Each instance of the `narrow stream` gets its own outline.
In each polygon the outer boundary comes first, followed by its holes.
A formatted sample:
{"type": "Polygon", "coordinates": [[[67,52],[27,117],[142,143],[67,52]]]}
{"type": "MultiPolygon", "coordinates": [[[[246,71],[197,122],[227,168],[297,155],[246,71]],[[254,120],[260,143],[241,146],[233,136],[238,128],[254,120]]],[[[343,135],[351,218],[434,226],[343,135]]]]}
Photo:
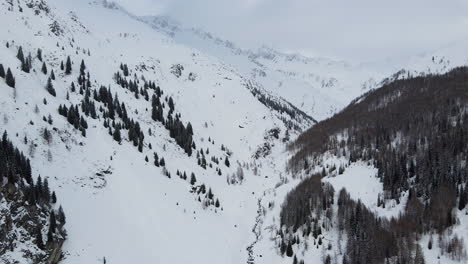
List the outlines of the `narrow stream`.
{"type": "Polygon", "coordinates": [[[265,195],[265,193],[264,193],[263,197],[258,199],[257,205],[258,205],[257,211],[257,215],[255,219],[255,224],[252,230],[252,231],[255,235],[255,239],[246,249],[248,253],[248,255],[247,264],[253,264],[255,263],[255,259],[253,249],[255,245],[259,240],[261,235],[261,228],[263,221],[263,208],[261,203],[262,199],[265,195]]]}

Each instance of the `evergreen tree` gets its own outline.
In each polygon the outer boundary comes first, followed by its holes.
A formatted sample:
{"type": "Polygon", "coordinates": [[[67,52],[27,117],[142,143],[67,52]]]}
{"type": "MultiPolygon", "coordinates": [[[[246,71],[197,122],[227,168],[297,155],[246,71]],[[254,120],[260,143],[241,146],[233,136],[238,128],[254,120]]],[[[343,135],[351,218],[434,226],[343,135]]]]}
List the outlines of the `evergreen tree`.
{"type": "Polygon", "coordinates": [[[54,205],[57,201],[56,195],[55,191],[53,191],[51,197],[51,201],[54,205]]]}
{"type": "Polygon", "coordinates": [[[72,70],[72,66],[71,61],[69,55],[67,58],[65,70],[65,74],[69,75],[70,73],[71,75],[72,70]]]}
{"type": "Polygon", "coordinates": [[[11,87],[14,88],[15,88],[15,78],[14,78],[12,73],[9,67],[7,70],[7,72],[5,78],[6,84],[11,87]]]}
{"type": "Polygon", "coordinates": [[[55,75],[53,69],[51,71],[50,78],[53,80],[55,80],[55,75]]]}
{"type": "Polygon", "coordinates": [[[43,62],[42,69],[41,70],[43,74],[47,74],[48,70],[47,71],[47,67],[45,63],[46,62],[43,62]]]}
{"type": "Polygon", "coordinates": [[[463,187],[461,187],[460,190],[459,199],[459,203],[458,208],[459,210],[463,210],[465,207],[467,203],[468,197],[467,198],[467,193],[463,187]]]}
{"type": "Polygon", "coordinates": [[[62,225],[66,223],[66,219],[65,214],[63,210],[62,206],[59,207],[58,215],[58,219],[61,223],[62,225]]]}
{"type": "Polygon", "coordinates": [[[29,73],[32,66],[32,61],[31,56],[29,53],[28,57],[25,58],[21,63],[21,70],[27,73],[29,73]]]}
{"type": "Polygon", "coordinates": [[[161,158],[160,163],[159,161],[160,166],[164,166],[163,167],[165,166],[165,162],[164,158],[161,158]]]}
{"type": "Polygon", "coordinates": [[[154,163],[156,167],[159,167],[160,166],[159,162],[159,158],[157,154],[158,153],[154,153],[154,163]]]}
{"type": "Polygon", "coordinates": [[[423,253],[420,245],[417,242],[416,246],[416,250],[414,260],[414,264],[425,264],[424,254],[423,253]]]}
{"type": "Polygon", "coordinates": [[[42,58],[42,50],[39,48],[38,47],[37,53],[37,57],[39,60],[40,61],[44,60],[42,58]]]}
{"type": "Polygon", "coordinates": [[[51,78],[48,78],[47,84],[46,85],[46,89],[51,95],[55,97],[56,96],[56,92],[53,86],[51,78]]]}
{"type": "Polygon", "coordinates": [[[291,243],[288,243],[286,250],[286,256],[291,257],[292,257],[294,253],[292,247],[291,243]]]}
{"type": "Polygon", "coordinates": [[[192,184],[193,186],[196,182],[196,178],[194,173],[192,171],[190,181],[191,186],[192,184]]]}
{"type": "Polygon", "coordinates": [[[0,64],[0,76],[1,78],[5,78],[5,72],[4,68],[2,64],[0,64]]]}
{"type": "Polygon", "coordinates": [[[16,58],[17,57],[20,61],[22,63],[24,63],[24,58],[25,60],[23,52],[21,45],[18,50],[16,58]]]}
{"type": "Polygon", "coordinates": [[[44,244],[42,236],[41,228],[39,224],[36,229],[36,244],[39,249],[43,250],[44,248],[44,244]]]}
{"type": "Polygon", "coordinates": [[[230,167],[230,163],[228,158],[226,155],[225,162],[225,166],[230,167]]]}
{"type": "Polygon", "coordinates": [[[52,210],[51,210],[49,222],[49,232],[54,233],[55,233],[57,227],[56,218],[55,212],[52,210]]]}
{"type": "Polygon", "coordinates": [[[118,142],[121,143],[121,134],[120,129],[118,126],[114,131],[113,135],[113,139],[118,142]]]}
{"type": "Polygon", "coordinates": [[[85,71],[86,67],[84,61],[84,60],[81,61],[80,70],[80,75],[84,75],[83,76],[85,75],[85,71]]]}

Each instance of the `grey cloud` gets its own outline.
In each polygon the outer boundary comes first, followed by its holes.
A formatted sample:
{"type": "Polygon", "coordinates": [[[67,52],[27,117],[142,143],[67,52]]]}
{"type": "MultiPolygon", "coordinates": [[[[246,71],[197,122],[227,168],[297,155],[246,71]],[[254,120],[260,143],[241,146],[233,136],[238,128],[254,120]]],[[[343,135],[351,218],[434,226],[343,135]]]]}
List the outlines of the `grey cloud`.
{"type": "Polygon", "coordinates": [[[155,14],[171,16],[185,25],[203,28],[226,39],[230,39],[244,47],[252,48],[265,44],[282,50],[303,52],[313,55],[364,61],[376,58],[404,56],[433,49],[458,39],[468,37],[468,5],[466,1],[460,0],[441,1],[437,0],[405,0],[384,1],[366,0],[344,1],[332,0],[328,1],[310,0],[144,0],[116,0],[135,12],[141,14],[155,14]]]}

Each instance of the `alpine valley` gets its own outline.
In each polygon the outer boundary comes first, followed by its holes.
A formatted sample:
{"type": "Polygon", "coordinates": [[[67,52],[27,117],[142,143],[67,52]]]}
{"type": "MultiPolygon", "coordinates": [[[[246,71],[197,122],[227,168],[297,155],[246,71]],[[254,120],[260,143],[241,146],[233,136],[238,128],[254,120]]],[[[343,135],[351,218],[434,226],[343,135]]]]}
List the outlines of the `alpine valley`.
{"type": "Polygon", "coordinates": [[[391,60],[357,63],[280,52],[272,48],[243,49],[204,30],[181,24],[168,17],[133,15],[114,2],[97,0],[0,0],[0,209],[0,262],[7,264],[53,264],[206,263],[210,264],[333,263],[388,263],[393,264],[466,263],[468,243],[468,90],[468,40],[461,40],[436,50],[409,57],[402,65],[391,60]]]}

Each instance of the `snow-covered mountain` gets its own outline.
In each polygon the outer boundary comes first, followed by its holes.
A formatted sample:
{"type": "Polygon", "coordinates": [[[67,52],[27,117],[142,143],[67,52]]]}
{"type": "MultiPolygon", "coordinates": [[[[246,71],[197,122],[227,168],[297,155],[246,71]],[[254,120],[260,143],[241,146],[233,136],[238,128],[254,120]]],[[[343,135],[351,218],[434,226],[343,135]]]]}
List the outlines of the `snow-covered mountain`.
{"type": "MultiPolygon", "coordinates": [[[[5,77],[0,78],[0,128],[7,131],[11,141],[30,160],[35,183],[40,175],[57,194],[56,210],[62,205],[67,220],[65,226],[67,237],[62,248],[64,264],[93,263],[265,263],[271,260],[291,262],[279,255],[270,237],[286,193],[299,183],[285,167],[290,155],[285,146],[318,120],[325,119],[396,71],[391,62],[383,71],[367,64],[354,64],[322,58],[310,58],[296,54],[286,54],[264,47],[254,51],[241,49],[231,42],[221,40],[201,30],[185,28],[167,18],[155,17],[136,17],[117,5],[106,1],[64,0],[0,0],[0,64],[12,73],[15,85],[8,84],[5,77]]],[[[0,244],[2,263],[27,263],[51,249],[36,248],[37,236],[11,236],[8,245],[0,244]]],[[[414,59],[407,67],[412,73],[430,68],[445,71],[455,64],[467,63],[462,59],[454,60],[455,52],[449,47],[448,56],[443,50],[414,59]]],[[[0,212],[7,212],[10,207],[0,194],[0,212]]],[[[15,232],[21,234],[30,232],[17,224],[15,232]]],[[[41,234],[46,239],[46,222],[41,234]]],[[[0,227],[7,224],[0,217],[0,227]]],[[[45,258],[39,263],[50,263],[45,258]]]]}
{"type": "Polygon", "coordinates": [[[156,30],[164,33],[176,42],[195,48],[214,57],[220,58],[245,76],[254,79],[266,89],[285,98],[302,109],[308,114],[320,120],[330,116],[350,102],[354,98],[375,86],[376,82],[372,77],[381,78],[386,76],[365,68],[342,61],[336,61],[325,58],[311,58],[296,54],[286,54],[265,46],[255,50],[240,49],[234,42],[223,40],[199,28],[186,28],[167,17],[143,17],[139,20],[146,22],[156,30]]]}
{"type": "Polygon", "coordinates": [[[222,39],[199,28],[187,27],[168,17],[162,16],[155,17],[136,17],[156,30],[165,34],[176,42],[195,48],[205,53],[221,59],[244,75],[255,80],[267,90],[279,95],[288,100],[316,119],[321,120],[331,116],[343,108],[355,98],[368,91],[379,86],[395,74],[404,70],[406,74],[415,75],[444,72],[454,67],[468,64],[468,57],[463,55],[463,51],[468,45],[468,40],[457,41],[433,51],[428,51],[424,53],[403,59],[369,60],[365,62],[352,63],[344,61],[339,61],[321,57],[308,57],[297,53],[287,54],[265,46],[256,50],[242,49],[231,41],[222,39]]]}
{"type": "MultiPolygon", "coordinates": [[[[273,188],[283,177],[287,154],[284,150],[284,143],[312,124],[313,119],[283,99],[270,93],[219,59],[203,54],[199,50],[179,44],[129,15],[102,2],[43,0],[37,1],[0,1],[1,30],[0,63],[12,72],[16,83],[14,88],[8,86],[4,80],[0,81],[2,130],[7,130],[11,140],[30,159],[34,177],[47,178],[66,214],[68,238],[63,246],[64,258],[62,263],[100,263],[105,256],[108,263],[189,263],[205,261],[215,263],[239,263],[247,260],[246,246],[255,238],[251,230],[257,211],[257,201],[265,189],[273,188]],[[176,141],[181,128],[168,129],[168,112],[173,120],[180,120],[185,129],[191,124],[194,144],[191,157],[176,141]],[[161,109],[165,124],[153,120],[152,98],[161,90],[161,109]],[[126,108],[126,116],[110,118],[109,95],[126,108]],[[22,65],[17,55],[20,47],[30,65],[29,73],[22,71],[22,65]],[[76,109],[72,114],[81,116],[86,121],[76,125],[70,116],[70,109],[76,109]],[[85,105],[94,109],[96,116],[86,114],[85,105]],[[53,70],[55,78],[50,80],[53,92],[46,88],[53,70]],[[44,140],[44,129],[50,130],[50,139],[44,140]],[[116,130],[121,131],[121,143],[116,142],[116,130]],[[66,73],[68,55],[72,72],[66,73]],[[135,133],[139,134],[134,145],[130,139],[135,133]],[[159,167],[155,166],[155,152],[158,156],[159,167]],[[66,116],[58,110],[67,107],[66,116]],[[82,60],[85,69],[80,73],[82,60]],[[122,79],[115,78],[118,71],[122,79]],[[36,55],[41,50],[41,59],[36,55]],[[126,77],[124,69],[130,71],[126,77]]],[[[13,251],[1,255],[2,262],[28,261],[22,241],[14,241],[13,251]]]]}

